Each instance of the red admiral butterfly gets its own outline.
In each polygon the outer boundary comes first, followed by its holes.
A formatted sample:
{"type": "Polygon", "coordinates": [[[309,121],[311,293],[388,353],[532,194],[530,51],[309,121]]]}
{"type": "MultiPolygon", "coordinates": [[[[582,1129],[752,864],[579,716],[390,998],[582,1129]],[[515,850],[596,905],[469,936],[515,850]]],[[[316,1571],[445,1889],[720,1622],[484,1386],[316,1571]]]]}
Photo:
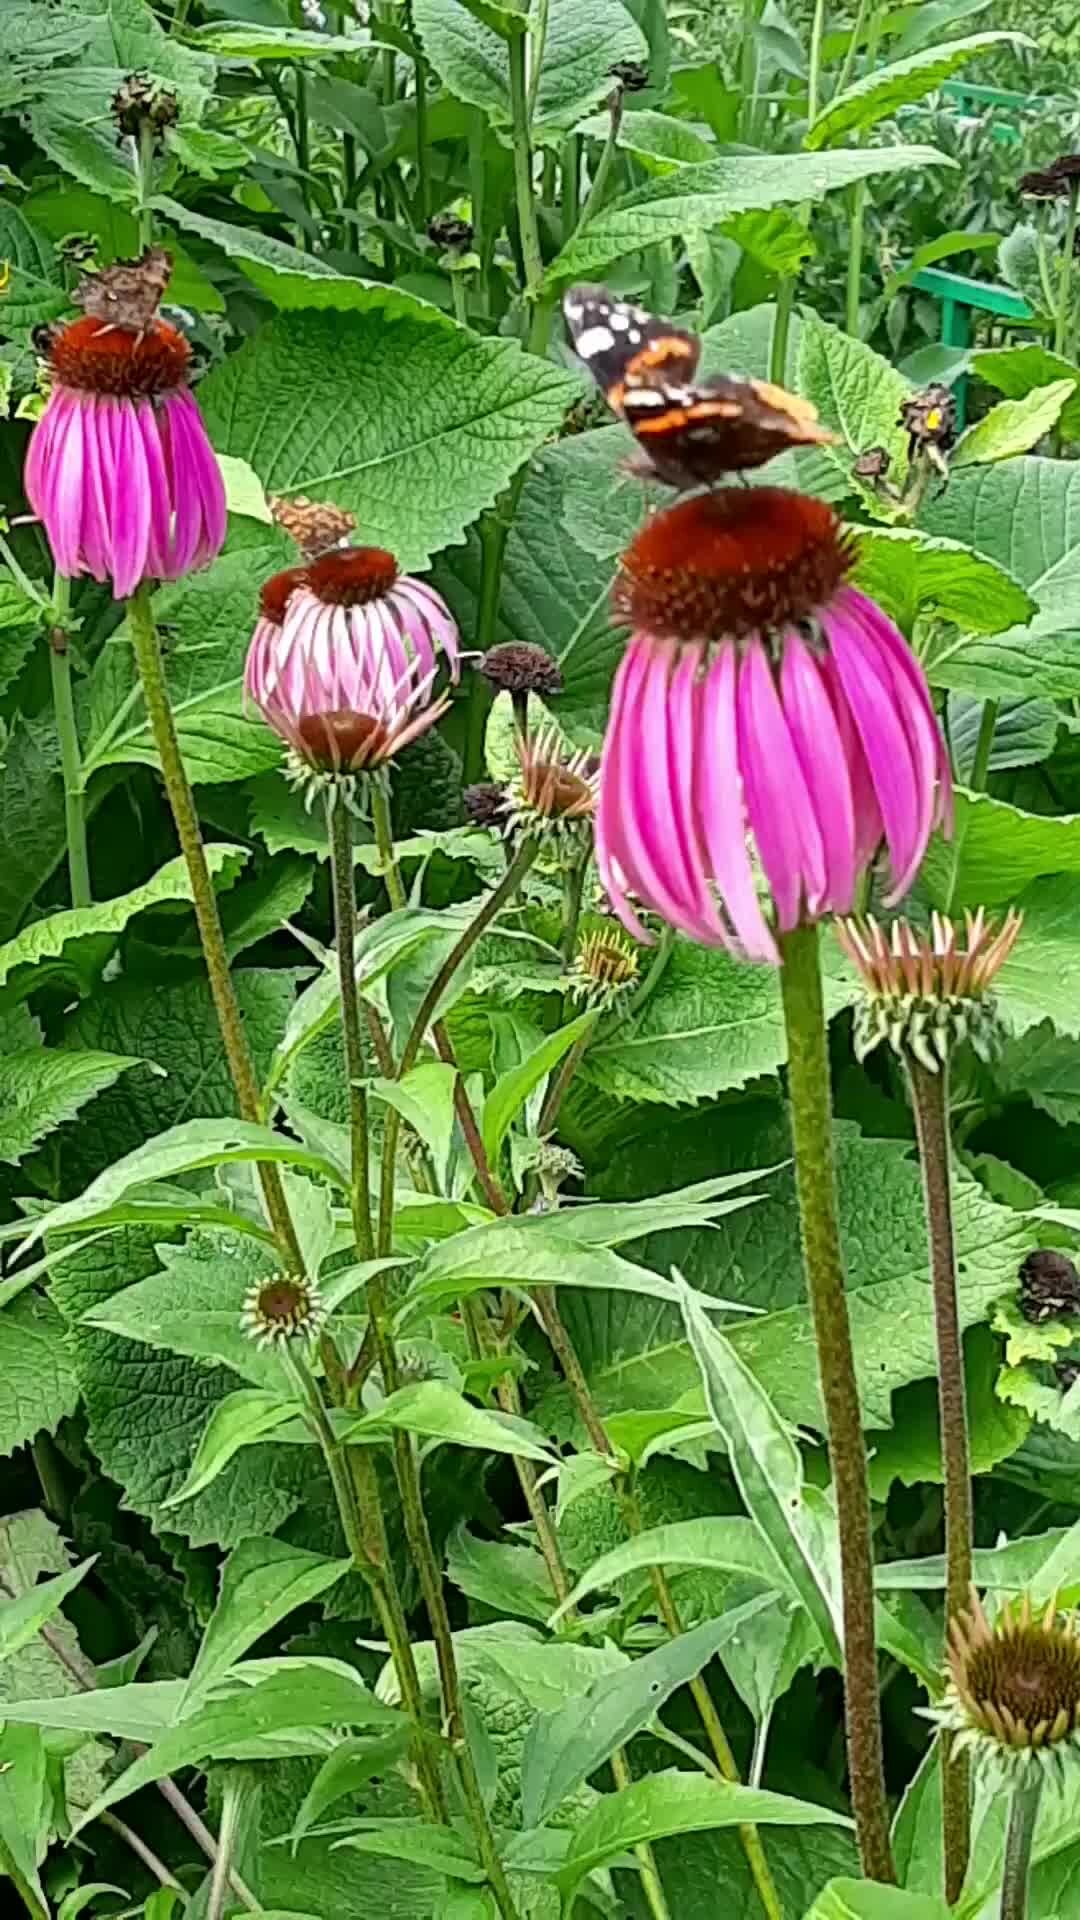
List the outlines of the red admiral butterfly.
{"type": "Polygon", "coordinates": [[[713,483],[726,473],[757,467],[785,449],[834,442],[836,437],[820,423],[815,407],[780,387],[759,380],[717,375],[695,382],[701,347],[700,337],[636,306],[616,300],[602,286],[576,285],[564,295],[563,314],[574,351],[594,375],[613,410],[625,420],[647,458],[649,475],[679,489],[713,483]]]}

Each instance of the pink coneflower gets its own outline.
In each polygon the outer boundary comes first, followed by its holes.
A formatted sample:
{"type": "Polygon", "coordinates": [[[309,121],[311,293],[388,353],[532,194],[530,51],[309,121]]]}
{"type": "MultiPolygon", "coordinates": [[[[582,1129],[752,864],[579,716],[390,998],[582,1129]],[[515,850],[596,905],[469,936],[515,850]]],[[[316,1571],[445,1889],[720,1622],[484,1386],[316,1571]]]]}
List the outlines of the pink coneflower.
{"type": "Polygon", "coordinates": [[[772,897],[777,928],[789,932],[803,917],[850,911],[859,875],[883,839],[888,849],[894,901],[912,885],[930,834],[951,804],[948,760],[923,674],[901,634],[870,599],[844,582],[853,558],[835,513],[819,500],[778,489],[731,489],[694,497],[654,516],[625,553],[615,593],[616,611],[634,631],[616,678],[605,746],[597,834],[599,875],[624,925],[644,937],[630,894],[694,938],[769,963],[778,959],[773,930],[758,897],[748,831],[772,897]]]}
{"type": "Polygon", "coordinates": [[[378,548],[340,548],[274,576],[261,590],[259,617],[247,655],[244,691],[293,752],[297,774],[351,775],[376,769],[433,724],[447,708],[447,697],[432,699],[433,685],[441,658],[457,678],[459,653],[457,628],[442,598],[423,582],[399,574],[394,556],[378,548]]]}
{"type": "Polygon", "coordinates": [[[191,348],[177,329],[155,317],[141,333],[89,313],[53,334],[47,350],[54,383],[44,412],[32,435],[25,471],[25,489],[30,505],[45,527],[59,572],[69,577],[88,573],[101,582],[111,579],[115,598],[126,598],[146,579],[174,580],[212,559],[222,547],[227,526],[223,478],[187,380],[191,348]]]}

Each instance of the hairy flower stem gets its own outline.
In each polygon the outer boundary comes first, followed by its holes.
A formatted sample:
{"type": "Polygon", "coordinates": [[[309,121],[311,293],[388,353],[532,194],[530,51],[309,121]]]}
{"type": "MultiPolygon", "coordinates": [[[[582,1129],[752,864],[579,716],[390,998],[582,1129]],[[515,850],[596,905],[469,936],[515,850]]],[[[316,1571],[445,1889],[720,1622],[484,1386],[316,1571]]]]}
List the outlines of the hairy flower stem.
{"type": "Polygon", "coordinates": [[[871,1519],[866,1455],[852,1345],[838,1219],[833,1153],[831,1096],[817,926],[809,925],[780,936],[782,996],[788,1047],[788,1084],[804,1262],[816,1341],[839,1528],[843,1598],[846,1726],[852,1801],[864,1873],[869,1878],[895,1884],[885,1792],[878,1673],[875,1640],[871,1519]]]}
{"type": "Polygon", "coordinates": [[[1040,1770],[1022,1774],[1013,1788],[1004,1858],[999,1920],[1029,1920],[1029,1888],[1033,1846],[1042,1792],[1043,1776],[1040,1770]]]}
{"type": "Polygon", "coordinates": [[[622,123],[624,107],[624,92],[621,85],[616,85],[608,99],[609,125],[603,148],[577,223],[581,230],[602,205],[618,155],[618,138],[622,123]]]}
{"type": "MultiPolygon", "coordinates": [[[[172,713],[148,586],[142,584],[128,603],[128,621],[151,729],[190,882],[195,913],[226,1058],[242,1118],[255,1123],[260,1119],[260,1100],[257,1079],[232,979],[216,897],[207,865],[192,791],[184,768],[172,713]]],[[[304,1264],[278,1167],[272,1163],[259,1163],[259,1176],[268,1215],[286,1272],[303,1273],[304,1264]]]]}
{"type": "Polygon", "coordinates": [[[360,1015],[355,973],[356,912],[351,814],[341,790],[331,788],[326,802],[331,852],[331,871],[342,1015],[343,1048],[349,1097],[351,1147],[351,1209],[357,1250],[360,1260],[372,1259],[374,1251],[369,1162],[368,1098],[364,1082],[367,1071],[361,1037],[360,1015]]]}
{"type": "MultiPolygon", "coordinates": [[[[929,1244],[938,1360],[938,1385],[945,1496],[946,1576],[945,1619],[953,1619],[968,1606],[972,1577],[972,1496],[963,1348],[957,1301],[955,1246],[950,1175],[947,1067],[934,1074],[909,1054],[905,1054],[919,1146],[929,1244]]],[[[970,1772],[967,1753],[952,1755],[949,1735],[941,1734],[941,1770],[946,1904],[956,1903],[967,1871],[970,1840],[970,1772]]]]}
{"type": "MultiPolygon", "coordinates": [[[[193,797],[180,754],[148,591],[143,585],[129,603],[129,622],[150,723],[190,880],[198,925],[225,1052],[242,1118],[256,1122],[260,1113],[258,1085],[231,977],[216,899],[207,866],[193,797]]],[[[354,1499],[353,1476],[333,1438],[317,1386],[311,1381],[315,1401],[307,1395],[314,1417],[316,1400],[322,1420],[324,1453],[349,1547],[359,1566],[371,1579],[372,1547],[380,1554],[381,1579],[373,1582],[383,1627],[391,1647],[406,1709],[419,1727],[421,1697],[404,1613],[392,1577],[376,1486],[362,1522],[354,1499]]],[[[258,1167],[264,1200],[286,1272],[303,1273],[304,1263],[278,1168],[271,1162],[258,1167]]],[[[433,1810],[439,1810],[443,1792],[437,1773],[418,1741],[417,1766],[433,1810]]],[[[331,1342],[323,1343],[329,1383],[333,1386],[341,1371],[331,1342]]]]}
{"type": "Polygon", "coordinates": [[[367,1581],[391,1655],[404,1707],[415,1728],[413,1756],[424,1799],[433,1817],[445,1824],[450,1820],[443,1785],[433,1752],[423,1733],[423,1703],[410,1632],[390,1558],[374,1460],[364,1447],[345,1450],[334,1434],[317,1381],[289,1343],[280,1350],[294,1388],[306,1407],[331,1480],[345,1541],[355,1565],[367,1581]]]}
{"type": "MultiPolygon", "coordinates": [[[[592,1448],[609,1459],[614,1452],[571,1338],[557,1306],[554,1289],[539,1286],[531,1292],[534,1305],[573,1398],[592,1448]]],[[[740,1778],[734,1756],[704,1679],[699,1675],[691,1682],[690,1690],[723,1778],[737,1782],[740,1778]]],[[[740,1837],[767,1920],[783,1920],[782,1906],[755,1825],[740,1826],[740,1837]]],[[[661,1619],[671,1638],[682,1634],[683,1624],[664,1569],[655,1565],[648,1569],[661,1619]]],[[[628,1532],[635,1537],[643,1530],[635,1493],[624,1480],[619,1489],[620,1509],[628,1532]]]]}
{"type": "Polygon", "coordinates": [[[92,901],[87,842],[85,786],[83,780],[81,751],[74,707],[69,644],[66,624],[69,605],[70,581],[58,572],[54,578],[53,612],[55,623],[49,630],[49,654],[54,714],[63,780],[68,871],[72,907],[87,907],[92,901]]]}

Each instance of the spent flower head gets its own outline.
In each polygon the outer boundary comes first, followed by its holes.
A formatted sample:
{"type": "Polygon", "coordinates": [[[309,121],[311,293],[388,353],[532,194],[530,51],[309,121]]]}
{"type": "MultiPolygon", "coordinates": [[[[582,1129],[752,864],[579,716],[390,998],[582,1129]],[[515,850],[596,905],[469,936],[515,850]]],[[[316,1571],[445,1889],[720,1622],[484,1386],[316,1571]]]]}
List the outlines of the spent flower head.
{"type": "Polygon", "coordinates": [[[328,1314],[317,1283],[300,1275],[277,1274],[253,1283],[244,1296],[241,1311],[241,1325],[244,1332],[261,1347],[299,1338],[309,1342],[321,1331],[328,1314]]]}
{"type": "Polygon", "coordinates": [[[1026,1256],[1019,1269],[1020,1293],[1020,1311],[1030,1324],[1041,1325],[1048,1320],[1080,1316],[1080,1275],[1074,1262],[1068,1255],[1057,1249],[1035,1249],[1026,1256]]]}
{"type": "Polygon", "coordinates": [[[638,948],[624,932],[613,926],[587,932],[579,939],[568,979],[569,990],[575,999],[596,1010],[607,1011],[637,986],[639,975],[638,948]]]}
{"type": "Polygon", "coordinates": [[[948,1683],[941,1707],[930,1710],[930,1717],[954,1734],[952,1753],[969,1749],[976,1763],[1015,1776],[1041,1769],[1061,1771],[1080,1743],[1080,1616],[1059,1611],[1055,1598],[1036,1614],[1028,1595],[1003,1610],[992,1624],[974,1590],[970,1610],[949,1623],[947,1653],[948,1683]]]}
{"type": "Polygon", "coordinates": [[[562,692],[563,678],[559,663],[541,647],[527,642],[507,642],[489,649],[479,662],[479,670],[496,690],[518,694],[534,692],[542,698],[557,695],[562,692]]]}
{"type": "Polygon", "coordinates": [[[530,736],[514,735],[519,769],[508,788],[507,832],[522,836],[540,835],[554,842],[560,851],[569,853],[587,847],[598,800],[599,762],[595,754],[568,749],[554,725],[549,723],[530,736]]]}
{"type": "Polygon", "coordinates": [[[909,1054],[930,1072],[938,1072],[954,1048],[967,1039],[980,1059],[991,1060],[998,1050],[1001,1028],[991,984],[1013,948],[1021,930],[1023,916],[1011,910],[999,926],[980,909],[966,914],[964,929],[934,912],[928,934],[899,919],[884,928],[871,916],[839,922],[836,930],[842,949],[859,972],[866,992],[855,1016],[855,1050],[860,1061],[884,1041],[900,1056],[909,1054]]]}
{"type": "Polygon", "coordinates": [[[776,926],[788,932],[805,918],[850,911],[860,876],[884,838],[894,874],[890,900],[901,897],[915,877],[933,826],[948,818],[951,790],[947,755],[922,671],[902,635],[867,596],[845,583],[854,550],[831,506],[783,489],[732,487],[693,497],[649,519],[624,555],[613,602],[632,636],[616,676],[604,753],[597,835],[598,873],[617,913],[634,936],[648,940],[632,902],[639,901],[697,940],[773,964],[779,959],[772,926],[759,896],[748,832],[772,897],[776,926]]]}

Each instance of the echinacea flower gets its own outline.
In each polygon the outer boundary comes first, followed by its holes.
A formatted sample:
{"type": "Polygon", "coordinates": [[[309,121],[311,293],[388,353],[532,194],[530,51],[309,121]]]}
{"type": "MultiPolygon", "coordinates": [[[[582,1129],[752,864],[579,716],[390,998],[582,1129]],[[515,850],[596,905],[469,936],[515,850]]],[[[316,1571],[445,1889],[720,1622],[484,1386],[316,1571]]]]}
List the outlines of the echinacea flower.
{"type": "Polygon", "coordinates": [[[900,918],[885,929],[871,917],[838,923],[836,933],[844,952],[860,973],[866,993],[856,1012],[854,1041],[860,1061],[884,1040],[901,1056],[907,1051],[932,1074],[947,1062],[953,1048],[967,1039],[982,1060],[992,1060],[999,1047],[1000,1023],[991,984],[1012,951],[1022,927],[1022,915],[1011,910],[1000,926],[980,910],[966,913],[963,931],[935,911],[927,934],[900,918]]]}
{"type": "Polygon", "coordinates": [[[947,756],[923,673],[901,634],[872,600],[845,582],[853,557],[837,517],[826,503],[793,492],[763,487],[726,489],[692,497],[649,520],[625,553],[615,591],[615,609],[633,632],[616,677],[604,753],[597,831],[597,860],[601,880],[624,926],[646,940],[632,896],[701,943],[723,945],[744,957],[776,963],[777,944],[756,887],[748,830],[782,931],[793,930],[803,918],[850,911],[861,873],[884,839],[892,866],[891,900],[908,891],[933,829],[949,812],[951,789],[947,756]]]}
{"type": "Polygon", "coordinates": [[[613,926],[587,932],[579,941],[569,975],[568,986],[573,997],[593,1009],[604,1011],[609,1009],[638,984],[639,970],[638,950],[622,931],[613,926]]]}
{"type": "Polygon", "coordinates": [[[301,1276],[277,1274],[252,1284],[244,1296],[240,1316],[242,1330],[260,1346],[269,1346],[297,1338],[311,1341],[321,1329],[327,1316],[325,1303],[316,1283],[301,1276]]]}
{"type": "Polygon", "coordinates": [[[1080,1742],[1080,1615],[1059,1612],[1054,1599],[1036,1616],[1026,1594],[1017,1607],[1008,1606],[992,1624],[974,1591],[971,1612],[953,1619],[949,1625],[947,1654],[949,1682],[942,1708],[929,1710],[929,1716],[955,1735],[952,1753],[970,1749],[977,1762],[999,1768],[1006,1775],[1061,1767],[1080,1742]]]}
{"type": "Polygon", "coordinates": [[[377,769],[431,726],[447,708],[447,697],[433,698],[433,685],[441,660],[457,678],[459,652],[457,627],[442,598],[423,582],[401,575],[392,554],[376,548],[336,548],[303,565],[275,575],[261,590],[259,616],[247,654],[244,691],[291,750],[296,779],[345,778],[377,769]]]}
{"type": "MultiPolygon", "coordinates": [[[[25,491],[33,511],[44,524],[60,574],[71,577],[88,573],[101,582],[111,579],[115,598],[128,598],[145,579],[174,580],[215,558],[226,536],[226,506],[222,475],[187,380],[191,349],[177,329],[153,315],[142,324],[125,325],[92,312],[50,333],[47,354],[53,384],[43,415],[33,430],[25,470],[25,491]]],[[[91,279],[99,282],[123,270],[117,267],[91,279]]],[[[129,269],[137,277],[142,262],[129,269]]]]}
{"type": "Polygon", "coordinates": [[[508,787],[507,826],[509,833],[543,836],[572,845],[586,837],[596,810],[599,784],[599,759],[588,751],[567,749],[553,725],[545,725],[531,735],[516,734],[515,741],[519,771],[508,787]]]}

